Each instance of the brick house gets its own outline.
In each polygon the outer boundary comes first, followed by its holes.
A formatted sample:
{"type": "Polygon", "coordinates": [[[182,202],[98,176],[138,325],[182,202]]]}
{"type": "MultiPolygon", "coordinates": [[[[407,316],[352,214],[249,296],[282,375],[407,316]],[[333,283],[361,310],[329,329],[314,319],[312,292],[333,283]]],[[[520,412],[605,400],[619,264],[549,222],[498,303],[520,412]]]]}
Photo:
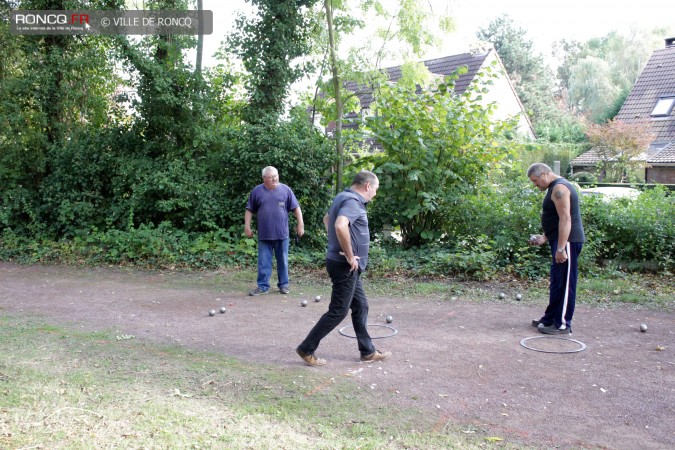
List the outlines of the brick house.
{"type": "MultiPolygon", "coordinates": [[[[654,52],[639,76],[631,92],[625,101],[615,119],[629,123],[648,119],[654,136],[654,140],[639,159],[645,161],[645,181],[649,183],[675,184],[675,38],[665,39],[665,47],[654,52]]],[[[571,160],[570,164],[573,173],[584,172],[597,173],[596,164],[601,161],[593,149],[571,160]]],[[[599,173],[597,178],[602,179],[603,174],[599,173]]]]}

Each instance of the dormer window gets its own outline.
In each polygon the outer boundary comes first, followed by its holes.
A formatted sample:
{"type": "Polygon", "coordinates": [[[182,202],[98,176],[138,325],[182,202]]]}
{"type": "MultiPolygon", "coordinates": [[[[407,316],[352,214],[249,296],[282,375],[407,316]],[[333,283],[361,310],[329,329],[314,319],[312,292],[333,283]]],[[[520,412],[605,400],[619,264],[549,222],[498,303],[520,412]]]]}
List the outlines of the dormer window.
{"type": "Polygon", "coordinates": [[[668,96],[664,96],[659,98],[652,112],[651,113],[651,117],[664,117],[669,115],[672,110],[675,103],[675,95],[670,95],[668,96]]]}

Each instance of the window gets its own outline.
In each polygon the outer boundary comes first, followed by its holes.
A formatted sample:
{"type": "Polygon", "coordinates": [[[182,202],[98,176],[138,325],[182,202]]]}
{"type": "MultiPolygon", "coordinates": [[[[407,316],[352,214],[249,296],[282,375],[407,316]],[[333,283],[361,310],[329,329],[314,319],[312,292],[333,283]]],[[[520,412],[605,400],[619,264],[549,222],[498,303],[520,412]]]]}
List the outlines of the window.
{"type": "Polygon", "coordinates": [[[672,96],[660,97],[651,114],[652,117],[663,117],[669,115],[675,103],[675,95],[672,96]]]}

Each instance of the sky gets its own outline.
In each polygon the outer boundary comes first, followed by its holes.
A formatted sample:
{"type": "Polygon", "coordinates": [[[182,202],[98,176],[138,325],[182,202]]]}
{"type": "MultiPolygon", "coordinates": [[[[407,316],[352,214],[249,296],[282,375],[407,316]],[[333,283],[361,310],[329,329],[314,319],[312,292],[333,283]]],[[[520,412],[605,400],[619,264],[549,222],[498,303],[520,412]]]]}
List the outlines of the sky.
{"type": "MultiPolygon", "coordinates": [[[[493,19],[507,13],[519,26],[527,31],[526,37],[535,43],[535,49],[546,57],[549,53],[553,42],[562,39],[584,41],[592,37],[601,37],[612,31],[624,31],[633,28],[650,29],[661,26],[669,26],[672,31],[675,27],[675,2],[671,0],[641,0],[632,7],[620,6],[616,0],[566,0],[562,1],[540,0],[420,0],[425,4],[431,4],[435,11],[448,11],[457,24],[457,31],[446,36],[444,48],[430,50],[424,60],[468,51],[478,29],[487,26],[493,19]]],[[[203,8],[214,12],[214,33],[204,38],[204,65],[211,65],[217,62],[210,57],[233,27],[237,9],[250,14],[254,9],[244,0],[203,0],[203,8]]],[[[394,4],[393,0],[381,0],[385,3],[389,1],[394,4]]]]}

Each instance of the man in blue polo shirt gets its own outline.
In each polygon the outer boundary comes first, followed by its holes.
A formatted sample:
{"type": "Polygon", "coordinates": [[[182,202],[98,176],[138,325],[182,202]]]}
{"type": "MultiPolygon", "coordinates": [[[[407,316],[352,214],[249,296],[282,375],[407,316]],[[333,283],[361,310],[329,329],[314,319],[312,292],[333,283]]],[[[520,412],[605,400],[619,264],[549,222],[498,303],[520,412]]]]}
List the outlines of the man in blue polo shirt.
{"type": "Polygon", "coordinates": [[[315,356],[314,353],[322,339],[332,331],[347,315],[350,309],[352,321],[362,361],[370,362],[385,360],[391,356],[391,352],[383,352],[376,350],[367,330],[368,302],[360,280],[360,274],[367,266],[370,237],[367,218],[366,205],[376,194],[380,182],[374,173],[365,170],[356,174],[351,187],[337,195],[324,219],[328,235],[328,242],[326,260],[326,268],[332,282],[332,293],[328,311],[323,315],[304,340],[296,349],[296,353],[310,366],[320,366],[325,364],[326,360],[315,356]]]}
{"type": "Polygon", "coordinates": [[[289,294],[288,258],[289,242],[289,235],[288,212],[293,211],[297,221],[297,236],[301,237],[304,233],[304,224],[300,206],[291,188],[279,182],[279,175],[276,168],[269,166],[262,170],[263,183],[255,187],[250,194],[246,207],[245,218],[245,234],[249,237],[254,237],[251,228],[251,219],[256,213],[258,229],[258,268],[257,287],[248,294],[254,296],[269,293],[272,269],[272,254],[276,255],[278,282],[278,288],[282,294],[289,294]]]}

